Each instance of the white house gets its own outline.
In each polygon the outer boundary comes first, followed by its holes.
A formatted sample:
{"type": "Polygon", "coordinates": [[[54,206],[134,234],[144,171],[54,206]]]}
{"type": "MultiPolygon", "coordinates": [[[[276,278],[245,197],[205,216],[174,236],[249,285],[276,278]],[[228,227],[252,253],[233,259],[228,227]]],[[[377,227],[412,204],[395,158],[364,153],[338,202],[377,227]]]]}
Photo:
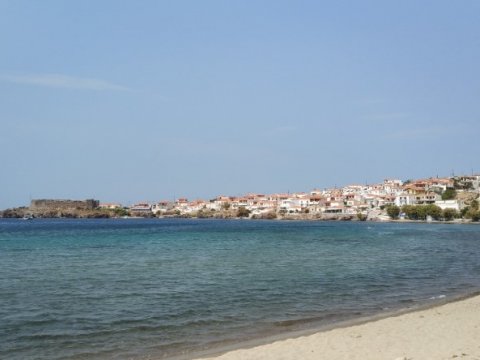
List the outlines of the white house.
{"type": "Polygon", "coordinates": [[[438,200],[440,201],[435,201],[435,205],[439,207],[443,210],[446,209],[453,209],[459,211],[463,208],[463,203],[462,203],[457,200],[438,200]]]}
{"type": "Polygon", "coordinates": [[[394,202],[396,206],[401,207],[405,205],[412,205],[416,203],[415,200],[415,196],[406,193],[396,194],[395,200],[394,202]]]}

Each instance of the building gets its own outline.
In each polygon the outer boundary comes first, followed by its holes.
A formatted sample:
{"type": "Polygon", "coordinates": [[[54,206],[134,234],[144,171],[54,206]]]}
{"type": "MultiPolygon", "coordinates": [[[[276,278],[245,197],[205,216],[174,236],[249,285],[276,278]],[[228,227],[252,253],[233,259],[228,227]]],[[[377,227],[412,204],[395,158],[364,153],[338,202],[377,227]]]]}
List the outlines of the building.
{"type": "Polygon", "coordinates": [[[439,207],[443,210],[448,209],[453,209],[459,211],[464,207],[464,204],[458,200],[437,200],[439,201],[435,201],[435,205],[439,207]]]}
{"type": "Polygon", "coordinates": [[[146,203],[139,203],[130,207],[130,211],[134,213],[148,213],[152,212],[152,207],[150,204],[146,203]]]}

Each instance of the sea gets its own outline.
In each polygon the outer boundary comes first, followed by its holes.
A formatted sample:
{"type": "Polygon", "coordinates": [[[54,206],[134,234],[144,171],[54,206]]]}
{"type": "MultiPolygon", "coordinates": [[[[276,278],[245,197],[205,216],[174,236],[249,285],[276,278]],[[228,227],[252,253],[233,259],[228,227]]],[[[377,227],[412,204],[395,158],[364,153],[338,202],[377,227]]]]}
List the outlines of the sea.
{"type": "Polygon", "coordinates": [[[264,220],[156,219],[38,219],[30,220],[0,219],[0,359],[160,359],[181,356],[188,358],[198,353],[257,339],[327,326],[391,311],[433,304],[480,291],[480,225],[405,223],[271,221],[264,220]]]}

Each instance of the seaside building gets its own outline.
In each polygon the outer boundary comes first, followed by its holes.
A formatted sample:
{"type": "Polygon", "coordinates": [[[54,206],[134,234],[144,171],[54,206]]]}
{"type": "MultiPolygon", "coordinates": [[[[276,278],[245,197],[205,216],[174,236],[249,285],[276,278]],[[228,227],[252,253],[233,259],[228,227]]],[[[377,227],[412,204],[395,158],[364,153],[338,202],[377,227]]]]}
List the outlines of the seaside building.
{"type": "Polygon", "coordinates": [[[173,209],[174,207],[174,203],[167,200],[162,200],[151,206],[151,210],[153,213],[158,215],[166,212],[173,209]]]}
{"type": "Polygon", "coordinates": [[[136,213],[140,214],[145,213],[151,213],[152,211],[152,207],[150,204],[146,203],[139,203],[133,205],[129,208],[132,213],[136,213]]]}
{"type": "Polygon", "coordinates": [[[434,204],[439,207],[443,210],[448,209],[453,209],[459,211],[465,206],[463,202],[464,201],[454,200],[436,200],[434,204]]]}

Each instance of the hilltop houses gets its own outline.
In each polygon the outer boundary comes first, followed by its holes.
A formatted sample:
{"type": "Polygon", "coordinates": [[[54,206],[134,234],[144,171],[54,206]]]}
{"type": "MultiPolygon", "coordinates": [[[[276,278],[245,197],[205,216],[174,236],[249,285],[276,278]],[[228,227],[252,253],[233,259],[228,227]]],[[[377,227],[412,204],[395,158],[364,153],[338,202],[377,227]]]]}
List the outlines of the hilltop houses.
{"type": "Polygon", "coordinates": [[[396,179],[385,179],[382,183],[364,185],[354,184],[332,189],[314,189],[309,192],[279,193],[268,194],[250,193],[240,196],[229,196],[221,195],[207,201],[199,199],[190,201],[186,198],[179,198],[174,201],[163,200],[152,204],[144,203],[135,204],[129,209],[137,214],[150,212],[158,216],[181,215],[190,216],[220,214],[231,216],[242,209],[247,210],[251,217],[261,217],[266,214],[293,215],[307,214],[311,217],[319,216],[323,214],[331,215],[350,216],[360,214],[368,215],[372,211],[377,213],[389,205],[395,205],[399,207],[406,205],[436,205],[442,209],[453,209],[460,211],[465,205],[463,201],[455,199],[442,200],[442,195],[446,190],[455,188],[461,191],[480,191],[480,175],[460,176],[450,178],[433,178],[404,181],[396,179]]]}
{"type": "Polygon", "coordinates": [[[144,201],[125,207],[117,203],[101,203],[96,200],[66,200],[44,199],[32,200],[29,208],[22,208],[2,212],[1,216],[23,216],[26,210],[35,216],[90,217],[120,216],[159,217],[177,216],[188,217],[211,217],[224,218],[245,217],[270,219],[275,218],[304,219],[377,219],[388,218],[388,210],[392,210],[394,205],[402,209],[396,209],[400,216],[405,215],[412,219],[410,210],[423,209],[449,214],[449,218],[463,216],[469,219],[480,217],[478,206],[480,199],[480,174],[440,177],[402,181],[397,179],[389,179],[373,184],[352,184],[337,188],[314,189],[308,192],[267,193],[249,193],[238,196],[221,195],[209,200],[198,199],[192,200],[182,197],[175,200],[163,200],[155,202],[144,201]]]}

